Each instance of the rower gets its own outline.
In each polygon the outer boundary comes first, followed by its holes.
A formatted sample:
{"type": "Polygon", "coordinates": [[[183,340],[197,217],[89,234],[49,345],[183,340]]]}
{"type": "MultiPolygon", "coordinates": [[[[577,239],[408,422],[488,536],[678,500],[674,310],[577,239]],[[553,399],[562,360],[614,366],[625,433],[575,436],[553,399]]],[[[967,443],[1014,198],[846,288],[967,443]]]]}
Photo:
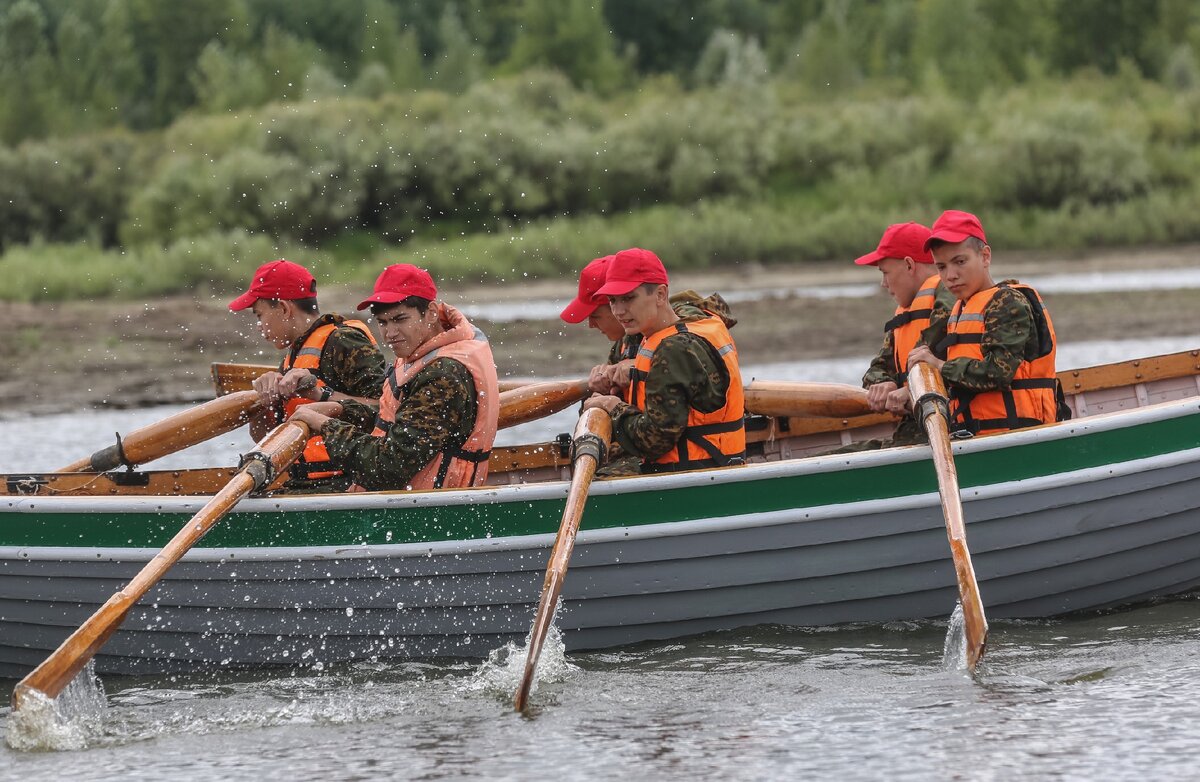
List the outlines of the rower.
{"type": "Polygon", "coordinates": [[[458,488],[483,485],[488,473],[488,459],[498,426],[499,401],[498,380],[492,352],[486,337],[457,309],[437,299],[437,288],[428,272],[409,264],[397,264],[386,267],[377,279],[372,295],[359,304],[358,309],[370,308],[398,362],[388,373],[377,410],[350,400],[339,409],[301,409],[293,415],[323,435],[332,460],[354,478],[358,490],[458,488]]]}
{"type": "Polygon", "coordinates": [[[710,312],[697,319],[682,319],[671,304],[666,270],[656,254],[638,247],[618,252],[607,265],[605,284],[595,292],[608,297],[610,308],[626,334],[642,337],[636,356],[625,374],[627,385],[623,399],[611,393],[590,397],[583,406],[601,408],[612,416],[614,438],[624,451],[639,456],[643,473],[684,470],[744,463],[745,445],[744,406],[737,350],[724,319],[710,312]]]}
{"type": "Polygon", "coordinates": [[[890,225],[885,231],[876,249],[856,259],[855,264],[875,266],[882,275],[880,284],[894,299],[897,306],[892,318],[885,324],[882,345],[863,377],[862,383],[867,392],[867,404],[875,412],[889,412],[903,416],[890,439],[867,440],[842,448],[839,452],[857,451],[927,442],[923,426],[908,414],[909,394],[905,384],[909,353],[918,345],[936,345],[944,337],[947,318],[956,300],[941,281],[925,243],[930,234],[930,228],[915,222],[890,225]]]}
{"type": "Polygon", "coordinates": [[[939,370],[950,395],[951,426],[955,431],[976,435],[1001,432],[1070,418],[1055,371],[1056,335],[1050,315],[1036,289],[1012,279],[995,284],[990,274],[991,250],[978,217],[969,213],[948,209],[937,219],[924,246],[933,253],[934,261],[944,284],[957,299],[947,323],[947,335],[935,349],[946,352],[944,361],[928,345],[918,345],[909,356],[909,363],[926,362],[939,370]]]}
{"type": "MultiPolygon", "coordinates": [[[[251,310],[257,319],[262,338],[285,352],[277,371],[268,371],[254,380],[253,387],[261,399],[260,411],[251,420],[250,433],[257,443],[271,429],[302,406],[313,402],[356,398],[373,401],[379,398],[385,373],[385,361],[366,323],[336,314],[319,314],[315,278],[304,266],[285,260],[275,260],[258,267],[246,292],[229,303],[230,311],[251,310]]],[[[314,436],[291,468],[286,490],[296,492],[344,491],[351,483],[340,469],[332,467],[322,437],[314,436]]]]}

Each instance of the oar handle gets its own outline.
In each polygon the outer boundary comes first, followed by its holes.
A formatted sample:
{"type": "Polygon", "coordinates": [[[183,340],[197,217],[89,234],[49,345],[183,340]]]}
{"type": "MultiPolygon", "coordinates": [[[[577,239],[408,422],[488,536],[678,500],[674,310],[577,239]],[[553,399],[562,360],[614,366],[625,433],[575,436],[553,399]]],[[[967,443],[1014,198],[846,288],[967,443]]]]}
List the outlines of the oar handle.
{"type": "Polygon", "coordinates": [[[611,418],[602,410],[595,408],[583,411],[575,430],[573,444],[574,473],[560,525],[548,563],[542,591],[536,615],[530,632],[523,675],[514,696],[514,709],[520,713],[526,707],[545,639],[552,624],[592,479],[598,465],[603,462],[611,435],[611,418]]]}

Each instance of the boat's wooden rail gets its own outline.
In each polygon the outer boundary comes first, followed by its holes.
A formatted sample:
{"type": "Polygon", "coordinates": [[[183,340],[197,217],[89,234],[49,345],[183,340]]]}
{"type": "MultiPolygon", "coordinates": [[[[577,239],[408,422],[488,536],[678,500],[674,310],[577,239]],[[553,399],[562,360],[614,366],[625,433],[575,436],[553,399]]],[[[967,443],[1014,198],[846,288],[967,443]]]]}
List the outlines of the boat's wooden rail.
{"type": "MultiPolygon", "coordinates": [[[[1075,417],[1084,417],[1200,395],[1200,349],[1061,372],[1059,376],[1075,417]]],[[[0,496],[36,495],[79,496],[131,496],[210,495],[220,489],[236,471],[233,467],[182,470],[117,471],[106,473],[61,473],[0,475],[0,496]]],[[[888,415],[867,415],[848,418],[795,417],[785,418],[749,417],[747,431],[748,453],[752,461],[774,461],[824,453],[857,441],[890,436],[896,419],[888,415]]],[[[489,465],[489,484],[508,484],[539,482],[570,477],[569,445],[562,441],[495,447],[489,465]]],[[[258,365],[213,364],[213,376],[225,393],[244,388],[270,366],[258,365]]]]}

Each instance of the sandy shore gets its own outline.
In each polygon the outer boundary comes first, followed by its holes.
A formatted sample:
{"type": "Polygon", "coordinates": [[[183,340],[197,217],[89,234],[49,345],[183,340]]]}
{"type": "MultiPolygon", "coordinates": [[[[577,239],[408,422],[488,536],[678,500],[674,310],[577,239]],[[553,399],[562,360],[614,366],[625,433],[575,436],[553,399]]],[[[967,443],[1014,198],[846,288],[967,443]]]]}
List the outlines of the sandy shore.
{"type": "MultiPolygon", "coordinates": [[[[275,363],[279,354],[260,340],[251,314],[227,312],[226,304],[237,291],[218,297],[173,296],[145,302],[77,302],[37,305],[0,302],[0,316],[9,327],[0,332],[0,358],[9,369],[0,379],[1,414],[43,413],[105,406],[126,407],[211,398],[210,364],[215,361],[275,363]]],[[[894,306],[883,291],[872,297],[822,300],[796,296],[735,304],[739,324],[733,332],[745,363],[756,363],[868,355],[878,349],[882,326],[894,306]]],[[[1062,342],[1195,334],[1200,346],[1200,297],[1194,289],[1139,293],[1058,294],[1047,296],[1062,342]]],[[[565,376],[583,373],[606,354],[607,346],[601,334],[554,320],[479,321],[490,337],[502,376],[565,376]]],[[[754,265],[673,275],[672,289],[692,288],[702,293],[878,282],[878,272],[844,262],[776,267],[754,265]]],[[[1200,266],[1200,247],[1189,246],[1132,252],[1107,252],[1072,258],[1033,255],[995,256],[994,278],[1079,272],[1188,268],[1200,266]]],[[[443,291],[450,303],[509,304],[515,309],[529,299],[560,299],[565,304],[575,292],[573,280],[543,280],[520,285],[459,287],[443,291]]],[[[322,293],[323,310],[350,313],[364,291],[328,287],[322,293]]]]}

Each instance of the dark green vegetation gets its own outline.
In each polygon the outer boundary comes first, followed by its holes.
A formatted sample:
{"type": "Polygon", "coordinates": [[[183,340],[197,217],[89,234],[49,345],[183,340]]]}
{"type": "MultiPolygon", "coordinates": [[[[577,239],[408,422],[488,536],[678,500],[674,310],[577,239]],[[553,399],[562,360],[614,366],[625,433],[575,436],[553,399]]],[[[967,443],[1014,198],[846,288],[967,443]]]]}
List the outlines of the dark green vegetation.
{"type": "Polygon", "coordinates": [[[997,247],[1067,249],[1200,240],[1200,77],[1200,8],[1184,0],[655,0],[464,0],[456,4],[430,0],[218,0],[174,3],[155,0],[0,0],[0,298],[28,301],[155,294],[203,287],[232,291],[259,261],[280,255],[311,264],[323,279],[369,283],[384,262],[412,259],[445,278],[510,280],[523,275],[566,274],[594,256],[632,243],[654,248],[675,267],[744,261],[784,262],[851,257],[871,247],[888,221],[932,218],[947,206],[978,211],[997,247]]]}

